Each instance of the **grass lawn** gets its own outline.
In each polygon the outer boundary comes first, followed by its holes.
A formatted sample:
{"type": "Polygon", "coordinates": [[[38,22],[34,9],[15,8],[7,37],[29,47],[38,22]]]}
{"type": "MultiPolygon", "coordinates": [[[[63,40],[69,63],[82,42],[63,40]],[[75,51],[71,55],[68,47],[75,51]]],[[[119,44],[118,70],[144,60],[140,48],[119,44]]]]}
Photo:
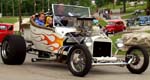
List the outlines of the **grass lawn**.
{"type": "Polygon", "coordinates": [[[4,17],[0,18],[0,23],[13,23],[17,22],[18,17],[4,17]]]}
{"type": "Polygon", "coordinates": [[[126,9],[126,13],[131,13],[138,9],[141,10],[145,10],[146,9],[146,5],[145,4],[143,5],[138,5],[135,7],[127,7],[126,9]]]}
{"type": "MultiPolygon", "coordinates": [[[[133,17],[134,16],[131,14],[129,14],[134,12],[134,11],[139,9],[140,10],[145,10],[147,6],[146,4],[141,5],[131,6],[128,4],[126,4],[126,13],[123,14],[125,15],[121,17],[124,19],[125,19],[133,17]]],[[[121,5],[116,5],[114,6],[113,4],[109,3],[110,4],[100,7],[105,9],[106,8],[113,10],[111,9],[118,9],[123,8],[123,3],[119,4],[121,5]]],[[[144,12],[140,15],[145,15],[145,12],[144,12]]]]}
{"type": "MultiPolygon", "coordinates": [[[[128,18],[131,18],[135,16],[133,14],[129,14],[129,13],[134,13],[135,12],[135,10],[145,10],[146,9],[146,4],[143,5],[137,5],[136,7],[131,7],[131,6],[127,5],[126,12],[124,16],[122,16],[123,19],[128,19],[128,18]],[[129,15],[128,14],[129,14],[129,15]]],[[[145,14],[145,11],[144,12],[142,12],[142,14],[139,15],[139,16],[147,15],[145,14]]]]}
{"type": "MultiPolygon", "coordinates": [[[[128,14],[130,15],[121,16],[122,19],[127,19],[131,18],[136,17],[136,16],[132,14],[128,14]]],[[[137,16],[142,16],[146,15],[144,11],[143,13],[142,13],[137,16]]]]}

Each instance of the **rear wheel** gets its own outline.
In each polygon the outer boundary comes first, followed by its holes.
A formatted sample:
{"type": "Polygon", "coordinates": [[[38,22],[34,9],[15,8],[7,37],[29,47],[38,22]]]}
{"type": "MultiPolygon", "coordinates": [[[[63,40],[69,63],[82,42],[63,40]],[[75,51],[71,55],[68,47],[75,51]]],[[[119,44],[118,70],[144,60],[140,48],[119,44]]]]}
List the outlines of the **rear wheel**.
{"type": "Polygon", "coordinates": [[[132,64],[127,65],[128,70],[132,73],[139,74],[144,72],[147,68],[149,64],[149,56],[147,52],[143,47],[138,46],[134,46],[132,47],[127,51],[126,56],[126,61],[128,62],[130,58],[134,58],[133,59],[131,63],[132,64]]]}
{"type": "Polygon", "coordinates": [[[69,57],[68,62],[68,67],[71,73],[76,76],[83,77],[84,76],[90,71],[92,62],[92,58],[90,53],[86,47],[82,45],[75,45],[71,50],[68,56],[69,57]]]}
{"type": "Polygon", "coordinates": [[[15,65],[23,64],[24,61],[26,56],[26,46],[24,38],[20,36],[16,35],[9,35],[7,36],[6,36],[2,43],[1,50],[1,54],[2,60],[4,64],[15,65]]]}

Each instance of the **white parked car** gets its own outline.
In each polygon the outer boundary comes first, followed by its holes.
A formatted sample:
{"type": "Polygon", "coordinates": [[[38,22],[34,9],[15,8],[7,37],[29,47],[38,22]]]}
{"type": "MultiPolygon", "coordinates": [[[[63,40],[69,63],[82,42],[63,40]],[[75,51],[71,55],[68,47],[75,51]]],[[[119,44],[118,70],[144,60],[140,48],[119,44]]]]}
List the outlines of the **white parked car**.
{"type": "Polygon", "coordinates": [[[1,56],[4,63],[5,64],[14,65],[19,64],[23,64],[24,61],[26,56],[26,53],[37,52],[38,52],[38,58],[33,58],[32,60],[33,62],[40,61],[48,60],[50,62],[52,61],[67,64],[68,67],[70,71],[73,75],[82,77],[86,75],[90,70],[93,66],[112,65],[127,66],[128,70],[132,73],[134,73],[138,74],[142,73],[147,69],[149,62],[149,57],[146,50],[142,47],[138,46],[131,46],[126,53],[125,58],[121,59],[116,57],[117,52],[124,46],[122,40],[117,40],[116,44],[118,48],[118,49],[115,54],[115,55],[113,55],[112,50],[112,40],[103,33],[102,30],[97,27],[92,25],[93,19],[92,17],[91,19],[90,9],[87,7],[68,5],[57,4],[53,4],[52,6],[53,16],[53,28],[42,27],[37,25],[31,17],[30,21],[30,25],[28,25],[24,26],[22,31],[21,36],[17,35],[10,35],[6,37],[5,38],[2,43],[1,52],[1,56]],[[64,13],[60,15],[58,15],[57,10],[58,6],[60,6],[64,9],[64,13]],[[58,17],[62,19],[60,21],[58,17]]]}

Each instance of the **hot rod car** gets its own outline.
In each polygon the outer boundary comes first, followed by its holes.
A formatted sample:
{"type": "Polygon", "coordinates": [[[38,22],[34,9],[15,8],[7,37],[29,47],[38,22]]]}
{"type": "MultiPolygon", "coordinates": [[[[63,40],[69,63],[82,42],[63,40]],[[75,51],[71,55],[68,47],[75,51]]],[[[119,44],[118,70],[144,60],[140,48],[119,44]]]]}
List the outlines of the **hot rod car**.
{"type": "Polygon", "coordinates": [[[147,69],[149,62],[149,57],[147,51],[143,47],[136,45],[130,47],[126,53],[125,58],[121,59],[116,57],[117,52],[124,46],[123,41],[119,39],[119,40],[116,41],[117,50],[115,54],[112,53],[112,46],[113,44],[111,39],[104,34],[103,30],[96,26],[93,26],[92,23],[94,18],[91,17],[90,10],[88,7],[76,6],[70,5],[54,4],[52,5],[53,17],[53,26],[52,28],[44,27],[37,25],[31,17],[30,22],[30,24],[25,24],[20,28],[22,28],[21,35],[10,35],[6,36],[4,40],[2,41],[1,54],[2,59],[4,64],[14,65],[18,64],[23,64],[24,61],[26,56],[26,53],[29,53],[38,52],[38,58],[32,58],[32,62],[41,61],[45,61],[45,60],[58,62],[62,63],[67,64],[68,68],[73,75],[82,77],[86,75],[90,70],[92,66],[113,65],[123,66],[127,66],[128,70],[132,73],[138,74],[142,73],[147,69]],[[59,12],[57,8],[61,6],[65,12],[61,12],[61,15],[57,13],[59,13],[59,12]]]}

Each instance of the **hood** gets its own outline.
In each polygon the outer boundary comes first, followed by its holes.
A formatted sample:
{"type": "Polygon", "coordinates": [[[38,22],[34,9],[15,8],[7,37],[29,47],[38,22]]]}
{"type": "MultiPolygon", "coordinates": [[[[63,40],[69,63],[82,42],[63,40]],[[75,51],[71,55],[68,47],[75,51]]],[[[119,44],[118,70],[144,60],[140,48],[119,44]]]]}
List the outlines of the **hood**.
{"type": "Polygon", "coordinates": [[[55,27],[55,32],[61,35],[61,36],[65,36],[66,33],[72,32],[76,32],[77,31],[76,28],[72,27],[55,27]]]}

